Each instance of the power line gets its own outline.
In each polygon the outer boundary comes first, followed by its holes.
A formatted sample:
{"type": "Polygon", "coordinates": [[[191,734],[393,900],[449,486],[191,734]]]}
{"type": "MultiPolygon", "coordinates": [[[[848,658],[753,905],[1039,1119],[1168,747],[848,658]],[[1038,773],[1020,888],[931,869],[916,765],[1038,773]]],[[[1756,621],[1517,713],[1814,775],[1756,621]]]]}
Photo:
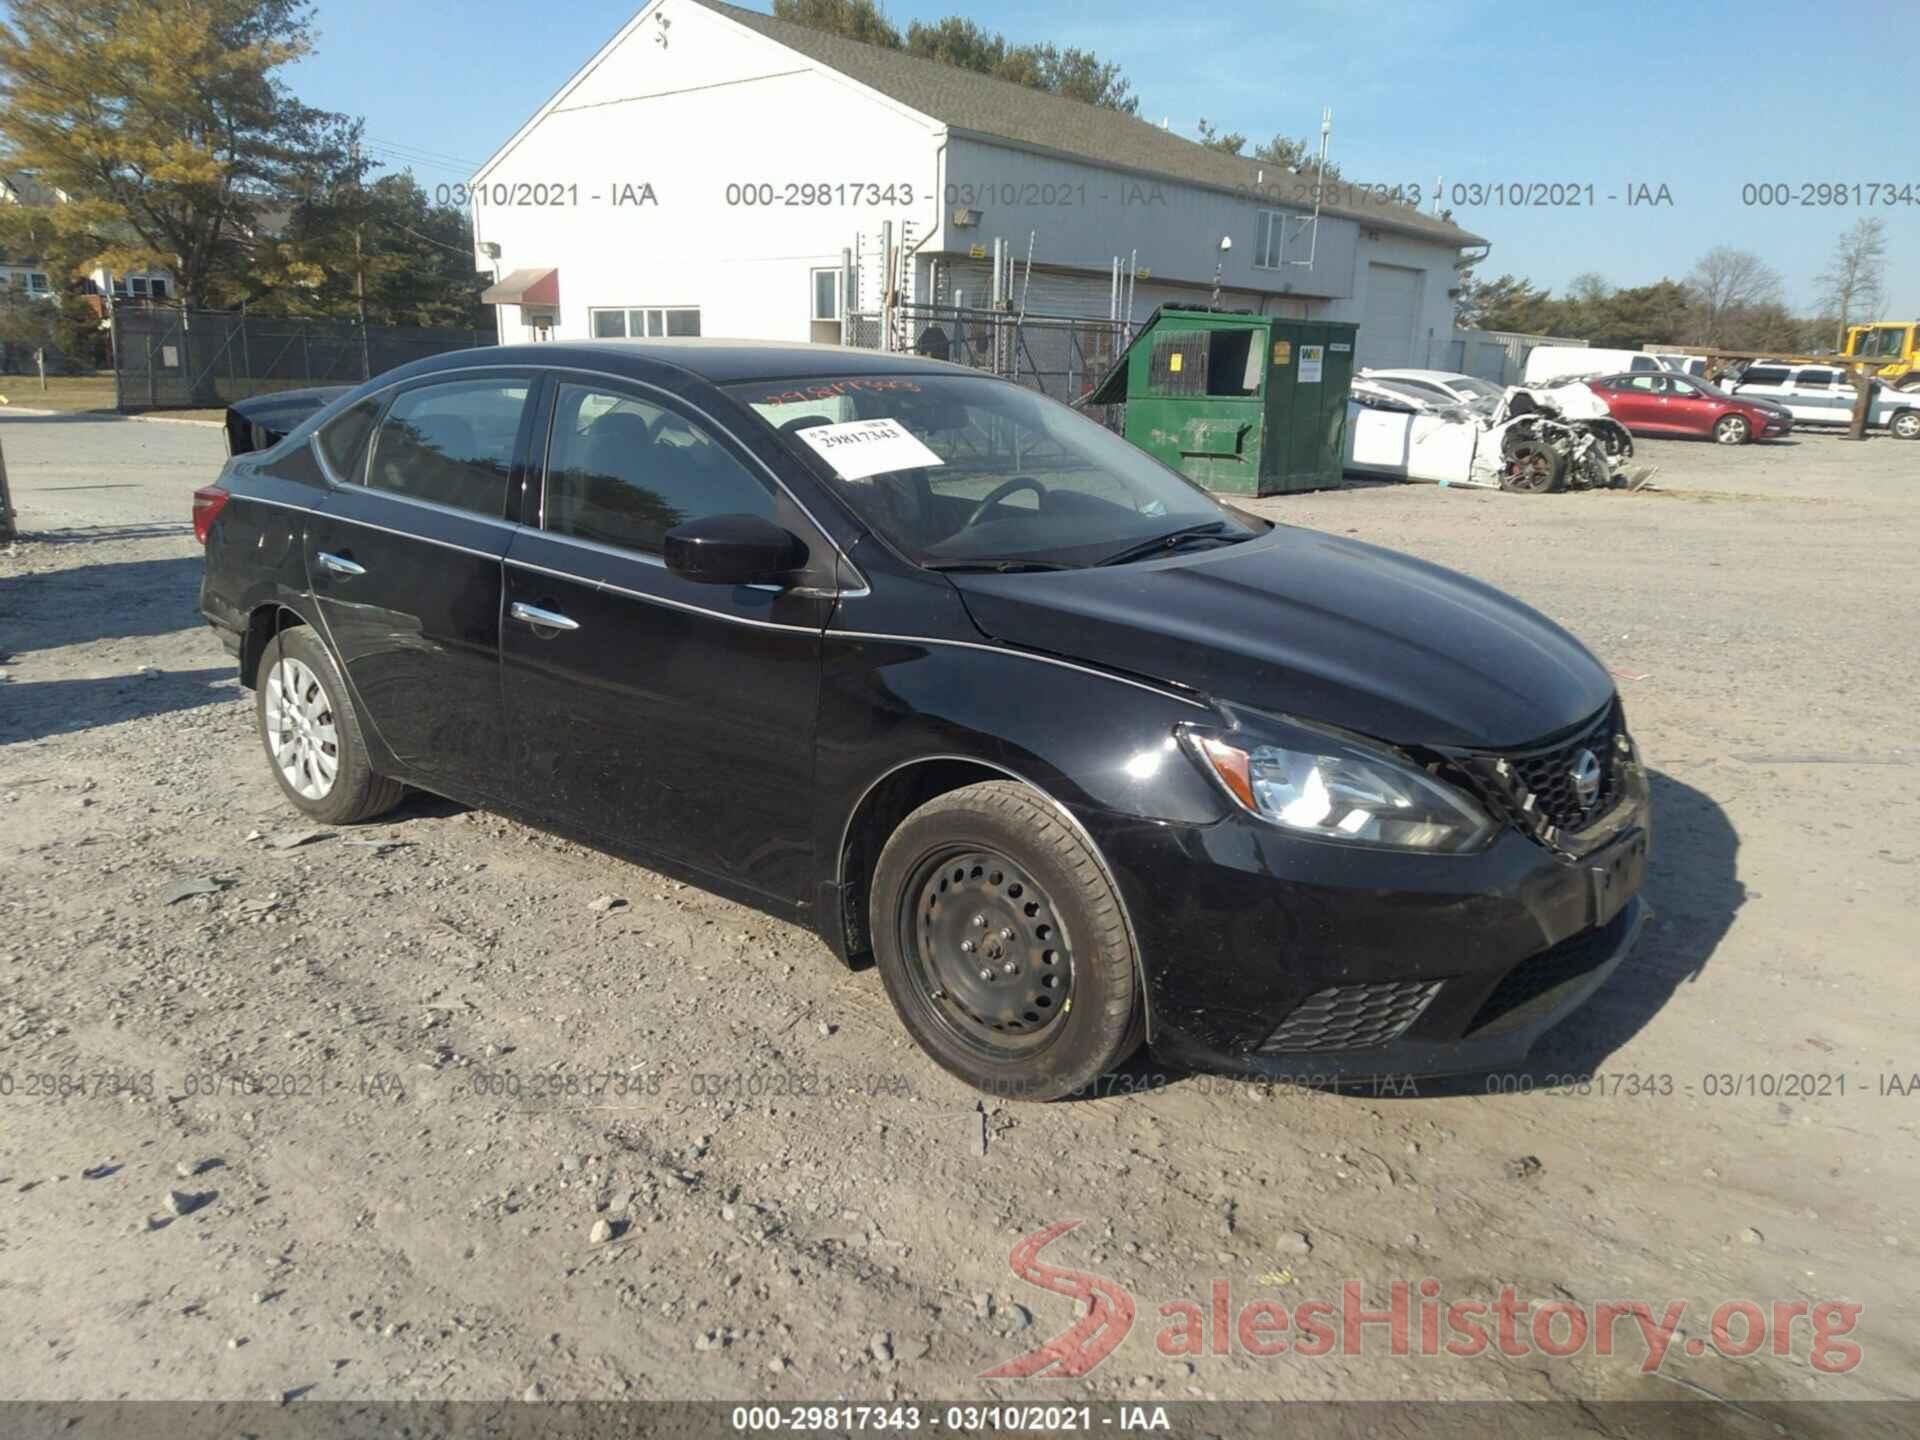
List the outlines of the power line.
{"type": "Polygon", "coordinates": [[[386,149],[398,153],[415,155],[423,159],[449,163],[477,170],[479,163],[459,156],[407,143],[389,141],[373,137],[366,137],[364,143],[370,147],[386,149]]]}

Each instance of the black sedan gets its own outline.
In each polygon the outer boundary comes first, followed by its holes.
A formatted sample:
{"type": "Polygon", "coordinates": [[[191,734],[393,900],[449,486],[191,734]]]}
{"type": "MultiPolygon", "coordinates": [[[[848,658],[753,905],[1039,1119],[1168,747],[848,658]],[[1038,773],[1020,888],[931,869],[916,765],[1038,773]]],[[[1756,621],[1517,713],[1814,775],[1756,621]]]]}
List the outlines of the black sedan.
{"type": "Polygon", "coordinates": [[[1164,1059],[1268,1075],[1336,1079],[1480,1071],[1512,1061],[1603,982],[1638,933],[1649,824],[1647,782],[1607,671],[1566,631],[1495,589],[1403,555],[1228,509],[1092,421],[1016,385],[924,359],[817,347],[669,340],[468,350],[411,364],[329,402],[267,449],[236,455],[194,504],[207,555],[201,605],[254,689],[265,754],[289,802],[325,824],[371,819],[414,786],[568,834],[810,926],[849,964],[872,957],[903,1023],[934,1060],[975,1087],[1023,1099],[1079,1092],[1146,1041],[1164,1059]]]}

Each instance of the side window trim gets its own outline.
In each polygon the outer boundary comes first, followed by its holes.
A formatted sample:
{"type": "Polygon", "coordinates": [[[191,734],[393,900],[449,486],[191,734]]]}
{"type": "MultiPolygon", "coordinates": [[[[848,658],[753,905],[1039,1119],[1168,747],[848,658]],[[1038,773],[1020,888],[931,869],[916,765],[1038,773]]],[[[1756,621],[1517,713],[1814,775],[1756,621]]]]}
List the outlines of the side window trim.
{"type": "Polygon", "coordinates": [[[515,477],[521,470],[527,451],[531,417],[536,408],[544,373],[536,367],[521,365],[494,365],[432,373],[397,383],[388,390],[362,458],[359,486],[371,493],[450,514],[508,526],[515,523],[511,516],[515,477]],[[509,461],[504,500],[497,515],[374,486],[371,480],[372,463],[387,422],[396,403],[414,391],[439,386],[496,379],[524,379],[528,392],[522,407],[509,461]]]}
{"type": "Polygon", "coordinates": [[[675,416],[704,434],[757,482],[764,485],[777,510],[791,507],[805,522],[803,537],[811,546],[838,555],[838,546],[779,476],[746,449],[727,428],[695,404],[670,391],[641,380],[592,372],[560,370],[552,372],[545,438],[540,452],[538,500],[526,525],[553,540],[580,544],[664,566],[664,559],[657,553],[605,543],[550,530],[546,525],[555,428],[559,411],[558,397],[563,386],[572,385],[602,393],[624,394],[636,401],[675,416]]]}

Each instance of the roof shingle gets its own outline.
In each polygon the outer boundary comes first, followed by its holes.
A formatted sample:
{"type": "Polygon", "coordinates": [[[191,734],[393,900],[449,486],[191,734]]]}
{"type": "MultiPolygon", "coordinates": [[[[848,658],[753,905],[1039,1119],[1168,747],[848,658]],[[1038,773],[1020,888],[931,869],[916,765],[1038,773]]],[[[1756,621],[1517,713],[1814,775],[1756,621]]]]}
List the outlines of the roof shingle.
{"type": "MultiPolygon", "coordinates": [[[[716,0],[696,0],[705,7],[950,127],[1109,167],[1254,196],[1262,181],[1271,194],[1291,173],[1274,164],[1211,149],[1133,116],[902,52],[859,42],[716,0]]],[[[1483,238],[1409,205],[1362,200],[1358,203],[1323,203],[1321,212],[1455,246],[1486,244],[1483,238]]]]}

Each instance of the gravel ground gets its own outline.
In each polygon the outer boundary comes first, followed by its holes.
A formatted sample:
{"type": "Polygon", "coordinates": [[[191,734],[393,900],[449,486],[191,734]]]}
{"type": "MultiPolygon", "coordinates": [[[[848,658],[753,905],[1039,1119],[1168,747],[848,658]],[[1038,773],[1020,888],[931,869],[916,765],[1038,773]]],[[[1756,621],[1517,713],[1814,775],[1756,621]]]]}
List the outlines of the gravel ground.
{"type": "Polygon", "coordinates": [[[1049,1107],[982,1107],[905,1043],[872,973],[847,973],[807,933],[541,833],[424,797],[362,830],[310,835],[276,793],[226,656],[198,618],[188,493],[218,468],[218,431],[94,419],[2,417],[0,431],[26,537],[0,564],[0,1284],[11,1335],[0,1398],[1157,1397],[1861,1398],[1914,1394],[1919,1094],[1912,915],[1920,898],[1920,722],[1915,721],[1919,445],[1817,438],[1748,450],[1649,442],[1660,491],[1532,497],[1379,485],[1257,503],[1266,514],[1407,549],[1506,587],[1571,627],[1614,668],[1657,782],[1656,919],[1632,961],[1496,1095],[1477,1079],[1401,1095],[1324,1093],[1133,1070],[1123,1092],[1049,1107]],[[1378,1332],[1354,1355],[1177,1354],[1155,1344],[1169,1302],[1339,1300],[1348,1280],[1381,1309],[1391,1282],[1434,1279],[1446,1299],[1687,1302],[1681,1335],[1652,1375],[1629,1325],[1611,1353],[1397,1357],[1378,1332]],[[1065,1219],[1083,1222],[1046,1254],[1124,1285],[1140,1306],[1131,1336],[1084,1379],[981,1378],[1072,1321],[1069,1300],[1014,1277],[1007,1256],[1020,1236],[1065,1219]],[[1806,1324],[1741,1360],[1704,1343],[1723,1300],[1857,1303],[1858,1367],[1817,1373],[1806,1324]]]}

